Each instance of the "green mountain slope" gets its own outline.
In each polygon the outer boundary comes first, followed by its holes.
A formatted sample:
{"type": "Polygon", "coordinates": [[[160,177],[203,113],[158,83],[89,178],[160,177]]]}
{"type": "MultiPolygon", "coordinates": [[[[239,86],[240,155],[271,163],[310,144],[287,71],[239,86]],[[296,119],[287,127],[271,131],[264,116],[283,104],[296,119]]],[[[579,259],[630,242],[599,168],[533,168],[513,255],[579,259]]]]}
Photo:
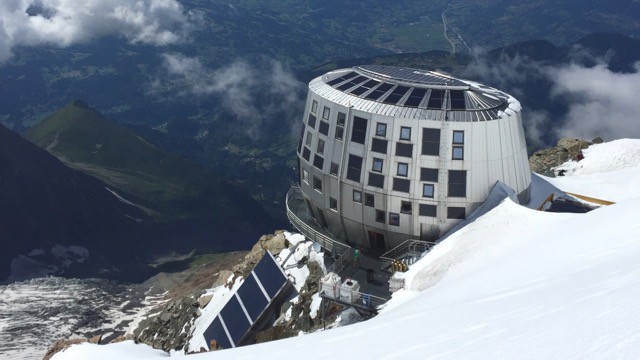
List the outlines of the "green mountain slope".
{"type": "Polygon", "coordinates": [[[110,121],[81,101],[76,101],[60,110],[26,132],[25,137],[36,145],[46,149],[68,165],[93,176],[108,184],[124,198],[134,203],[159,220],[165,221],[181,219],[206,219],[227,224],[244,224],[248,218],[258,227],[269,224],[270,219],[259,205],[234,186],[209,171],[177,157],[167,154],[136,135],[129,130],[110,121]]]}

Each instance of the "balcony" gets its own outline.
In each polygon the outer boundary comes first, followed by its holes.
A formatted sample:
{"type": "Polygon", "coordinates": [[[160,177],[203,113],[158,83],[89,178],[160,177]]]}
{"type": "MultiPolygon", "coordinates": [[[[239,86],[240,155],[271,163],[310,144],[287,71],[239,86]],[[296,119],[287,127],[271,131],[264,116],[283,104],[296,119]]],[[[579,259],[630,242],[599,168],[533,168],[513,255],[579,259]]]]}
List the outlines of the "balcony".
{"type": "Polygon", "coordinates": [[[291,187],[286,196],[286,200],[287,216],[292,225],[302,234],[311,240],[319,243],[328,251],[337,253],[341,253],[348,249],[348,246],[334,239],[337,239],[330,231],[319,226],[309,212],[300,188],[297,184],[291,187]]]}

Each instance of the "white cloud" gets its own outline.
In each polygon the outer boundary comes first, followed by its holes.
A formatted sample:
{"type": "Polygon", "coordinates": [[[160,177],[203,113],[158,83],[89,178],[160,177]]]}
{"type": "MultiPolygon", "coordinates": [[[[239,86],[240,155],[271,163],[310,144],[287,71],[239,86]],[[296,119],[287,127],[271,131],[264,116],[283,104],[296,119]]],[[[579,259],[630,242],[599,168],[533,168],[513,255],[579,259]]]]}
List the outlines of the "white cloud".
{"type": "Polygon", "coordinates": [[[640,138],[640,102],[637,97],[640,92],[640,63],[636,63],[634,73],[615,73],[609,70],[606,65],[602,64],[589,68],[574,64],[559,68],[549,70],[549,75],[554,81],[552,95],[567,97],[569,101],[569,108],[562,125],[556,132],[559,136],[589,139],[600,136],[607,141],[622,138],[640,138]]]}
{"type": "Polygon", "coordinates": [[[190,26],[189,20],[192,14],[186,12],[177,0],[56,0],[1,0],[0,5],[0,64],[10,58],[13,50],[17,46],[36,46],[45,44],[65,47],[76,43],[85,42],[98,37],[110,35],[120,36],[132,43],[142,43],[162,46],[179,42],[185,38],[190,26]]]}
{"type": "Polygon", "coordinates": [[[266,60],[266,64],[252,65],[245,61],[239,60],[222,68],[214,69],[208,68],[196,57],[188,57],[181,54],[163,54],[165,68],[168,76],[157,80],[152,86],[154,91],[162,91],[162,89],[170,89],[184,96],[196,96],[202,98],[209,96],[217,96],[221,101],[223,106],[237,118],[239,126],[244,127],[246,133],[253,138],[258,138],[269,121],[284,121],[294,127],[303,108],[304,84],[297,80],[294,75],[279,62],[274,60],[266,60]]]}

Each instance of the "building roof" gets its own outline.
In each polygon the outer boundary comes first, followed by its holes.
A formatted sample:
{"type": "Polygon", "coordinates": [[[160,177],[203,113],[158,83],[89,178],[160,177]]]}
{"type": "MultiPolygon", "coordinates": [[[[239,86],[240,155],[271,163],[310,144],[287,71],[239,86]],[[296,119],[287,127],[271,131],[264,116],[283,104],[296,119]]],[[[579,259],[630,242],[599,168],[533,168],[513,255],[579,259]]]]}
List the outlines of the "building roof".
{"type": "Polygon", "coordinates": [[[490,87],[435,72],[410,68],[376,65],[365,65],[333,71],[313,80],[310,84],[310,88],[322,96],[334,102],[347,106],[352,106],[356,109],[385,115],[409,118],[451,121],[486,121],[503,117],[505,112],[521,110],[517,100],[507,94],[490,87]]]}

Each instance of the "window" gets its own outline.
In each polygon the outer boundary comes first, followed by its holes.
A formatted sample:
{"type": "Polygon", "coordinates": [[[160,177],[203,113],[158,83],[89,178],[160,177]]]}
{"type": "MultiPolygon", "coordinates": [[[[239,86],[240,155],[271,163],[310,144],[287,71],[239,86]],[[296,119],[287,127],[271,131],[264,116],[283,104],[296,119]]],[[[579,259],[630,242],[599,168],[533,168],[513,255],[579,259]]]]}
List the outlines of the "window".
{"type": "Polygon", "coordinates": [[[301,126],[300,131],[298,146],[297,149],[297,151],[299,154],[302,148],[303,139],[305,132],[304,134],[305,127],[303,126],[301,126]]]}
{"type": "Polygon", "coordinates": [[[421,168],[420,179],[421,181],[438,182],[438,169],[432,168],[421,168]]]}
{"type": "Polygon", "coordinates": [[[374,207],[375,205],[375,200],[374,195],[369,193],[365,193],[365,205],[367,206],[374,207]]]}
{"type": "Polygon", "coordinates": [[[430,155],[439,156],[440,140],[440,129],[423,128],[422,147],[422,155],[430,155]]]}
{"type": "Polygon", "coordinates": [[[434,197],[434,185],[432,184],[423,184],[423,197],[432,198],[434,197]]]}
{"type": "Polygon", "coordinates": [[[371,147],[371,151],[374,152],[385,154],[387,153],[387,146],[388,142],[389,141],[376,138],[373,138],[372,141],[371,147]]]}
{"type": "Polygon", "coordinates": [[[376,222],[385,223],[386,214],[385,211],[380,210],[376,210],[376,216],[375,220],[376,222]]]}
{"type": "Polygon", "coordinates": [[[386,135],[387,125],[384,123],[377,123],[376,130],[376,136],[378,136],[385,137],[386,135]]]}
{"type": "Polygon", "coordinates": [[[325,141],[321,139],[318,139],[317,148],[316,150],[317,154],[323,155],[324,153],[325,141]]]}
{"type": "Polygon", "coordinates": [[[453,131],[453,144],[464,144],[464,131],[453,131]]]}
{"type": "Polygon", "coordinates": [[[383,168],[383,160],[378,158],[373,158],[372,172],[373,171],[378,172],[382,172],[383,168]]]}
{"type": "Polygon", "coordinates": [[[427,91],[427,89],[421,88],[414,88],[409,96],[406,101],[404,105],[408,107],[412,107],[416,108],[421,103],[423,98],[427,91]]]}
{"type": "Polygon", "coordinates": [[[452,144],[453,142],[452,153],[452,159],[455,160],[463,160],[464,156],[464,132],[462,131],[453,131],[453,137],[452,144]]]}
{"type": "Polygon", "coordinates": [[[340,126],[337,126],[335,130],[335,139],[340,140],[342,140],[344,135],[344,128],[340,126]]]}
{"type": "Polygon", "coordinates": [[[370,172],[369,175],[368,185],[382,189],[384,186],[384,176],[380,174],[370,172]]]}
{"type": "Polygon", "coordinates": [[[309,182],[309,175],[307,171],[303,169],[302,172],[302,179],[304,182],[308,184],[309,182]]]}
{"type": "Polygon", "coordinates": [[[314,154],[314,159],[313,163],[314,167],[318,168],[319,170],[323,170],[324,160],[325,159],[317,154],[315,156],[314,154]]]}
{"type": "Polygon", "coordinates": [[[350,154],[349,156],[347,172],[347,179],[353,181],[360,182],[362,162],[362,157],[350,154]]]}
{"type": "Polygon", "coordinates": [[[313,188],[318,191],[321,192],[322,192],[322,182],[319,178],[314,176],[313,179],[313,188]]]}
{"type": "Polygon", "coordinates": [[[400,143],[396,143],[396,151],[395,155],[397,156],[408,157],[413,157],[412,153],[413,145],[411,144],[400,143]]]}
{"type": "Polygon", "coordinates": [[[408,164],[406,163],[398,163],[397,166],[397,176],[401,176],[406,177],[408,174],[408,164]]]}
{"type": "Polygon", "coordinates": [[[305,147],[304,146],[303,153],[303,158],[308,162],[310,159],[310,155],[311,153],[309,148],[305,147]]]}
{"type": "Polygon", "coordinates": [[[330,115],[330,108],[325,106],[323,109],[322,118],[326,120],[328,120],[330,115]]]}
{"type": "Polygon", "coordinates": [[[465,208],[463,207],[448,207],[447,210],[447,218],[450,219],[465,219],[465,208]]]}
{"type": "Polygon", "coordinates": [[[317,111],[318,105],[317,101],[313,100],[311,108],[311,112],[316,113],[317,111]]]}
{"type": "Polygon", "coordinates": [[[312,133],[309,131],[308,130],[306,138],[305,143],[306,146],[311,147],[312,139],[312,133]]]}
{"type": "Polygon", "coordinates": [[[361,191],[353,189],[353,201],[357,203],[362,203],[362,195],[361,191]]]}
{"type": "Polygon", "coordinates": [[[419,215],[422,216],[436,217],[437,215],[437,207],[436,205],[424,204],[420,204],[419,207],[419,215]]]}
{"type": "Polygon", "coordinates": [[[309,115],[308,120],[308,124],[310,127],[315,129],[316,121],[316,117],[314,115],[310,114],[309,115]]]}
{"type": "Polygon", "coordinates": [[[400,225],[400,217],[398,213],[389,213],[389,225],[398,226],[400,225]]]}
{"type": "Polygon", "coordinates": [[[330,198],[330,209],[336,211],[337,211],[337,200],[333,198],[330,198]]]}
{"type": "Polygon", "coordinates": [[[452,151],[452,160],[463,160],[463,146],[453,146],[452,151]]]}
{"type": "Polygon", "coordinates": [[[441,109],[442,107],[442,103],[443,95],[444,91],[441,89],[432,89],[430,97],[427,106],[428,109],[441,109]]]}
{"type": "Polygon", "coordinates": [[[352,133],[351,137],[351,141],[357,143],[364,144],[366,136],[367,122],[368,120],[360,117],[354,116],[352,133]]]}
{"type": "Polygon", "coordinates": [[[393,190],[408,193],[410,192],[410,180],[407,179],[395,178],[393,180],[393,190]]]}
{"type": "Polygon", "coordinates": [[[339,112],[338,111],[337,120],[337,125],[339,126],[343,126],[345,125],[346,115],[345,113],[339,112]]]}
{"type": "Polygon", "coordinates": [[[328,123],[324,121],[320,121],[319,130],[320,133],[326,136],[328,136],[329,130],[329,123],[328,123]]]}
{"type": "Polygon", "coordinates": [[[465,100],[464,91],[460,90],[451,90],[450,93],[450,99],[451,109],[454,110],[465,110],[466,108],[465,100]]]}
{"type": "Polygon", "coordinates": [[[448,197],[466,197],[466,171],[449,170],[448,185],[448,197]]]}
{"type": "Polygon", "coordinates": [[[400,140],[410,140],[411,136],[411,128],[409,127],[401,127],[400,134],[400,140]]]}
{"type": "Polygon", "coordinates": [[[401,204],[401,208],[400,212],[406,214],[412,214],[412,203],[408,201],[402,201],[401,204]]]}
{"type": "Polygon", "coordinates": [[[335,163],[332,162],[330,165],[330,173],[331,175],[335,175],[337,176],[339,169],[339,165],[335,163]]]}

